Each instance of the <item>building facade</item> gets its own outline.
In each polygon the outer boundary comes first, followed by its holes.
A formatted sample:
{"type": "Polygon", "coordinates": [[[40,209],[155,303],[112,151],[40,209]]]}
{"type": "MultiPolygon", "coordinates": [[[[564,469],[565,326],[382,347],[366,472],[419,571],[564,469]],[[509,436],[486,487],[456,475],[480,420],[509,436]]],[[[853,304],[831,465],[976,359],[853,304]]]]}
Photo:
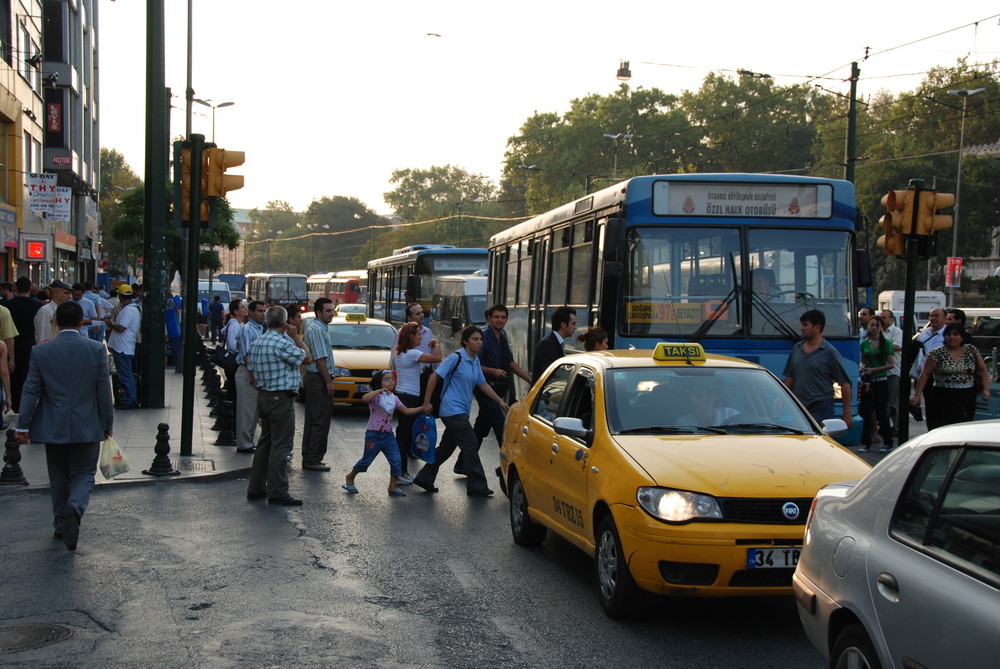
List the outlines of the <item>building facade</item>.
{"type": "Polygon", "coordinates": [[[99,142],[97,112],[97,0],[0,0],[0,203],[0,280],[10,281],[23,274],[41,285],[56,278],[69,282],[95,279],[94,257],[99,237],[99,218],[96,186],[99,182],[99,142]],[[60,206],[40,205],[35,196],[41,179],[60,193],[60,206]]]}

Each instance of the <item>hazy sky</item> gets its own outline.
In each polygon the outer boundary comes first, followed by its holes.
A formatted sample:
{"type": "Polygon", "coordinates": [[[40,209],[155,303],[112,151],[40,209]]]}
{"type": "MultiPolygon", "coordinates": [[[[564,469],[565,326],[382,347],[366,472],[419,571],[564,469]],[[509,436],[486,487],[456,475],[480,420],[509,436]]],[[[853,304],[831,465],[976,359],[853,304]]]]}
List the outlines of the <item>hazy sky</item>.
{"type": "MultiPolygon", "coordinates": [[[[816,83],[847,95],[850,61],[860,61],[862,97],[884,88],[900,92],[914,88],[928,69],[967,56],[972,63],[1000,58],[1000,6],[993,0],[882,2],[843,0],[832,4],[789,1],[690,3],[667,0],[474,2],[451,0],[351,2],[332,0],[194,0],[194,97],[237,104],[216,110],[215,139],[220,147],[246,151],[246,165],[231,172],[245,174],[245,188],[229,194],[234,207],[263,207],[271,200],[284,200],[300,211],[322,196],[355,196],[379,213],[390,213],[382,200],[393,169],[450,164],[498,179],[508,138],[535,112],[565,112],[573,98],[612,92],[619,85],[614,76],[621,59],[631,61],[632,87],[656,87],[671,93],[697,88],[707,72],[746,69],[771,75],[782,85],[804,82],[810,76],[827,75],[816,83]]],[[[142,0],[99,0],[101,146],[120,151],[140,177],[144,172],[146,3],[142,0]]],[[[187,0],[166,0],[166,85],[172,89],[171,140],[184,133],[185,116],[187,0]]],[[[212,139],[212,109],[194,104],[193,131],[212,139]]]]}

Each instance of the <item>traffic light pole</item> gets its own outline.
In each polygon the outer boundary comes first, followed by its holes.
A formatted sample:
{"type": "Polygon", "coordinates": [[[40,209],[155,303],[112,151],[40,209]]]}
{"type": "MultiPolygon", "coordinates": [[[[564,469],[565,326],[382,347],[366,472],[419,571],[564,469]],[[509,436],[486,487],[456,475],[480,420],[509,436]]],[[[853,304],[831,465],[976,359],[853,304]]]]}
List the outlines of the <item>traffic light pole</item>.
{"type": "Polygon", "coordinates": [[[914,179],[909,182],[910,188],[913,192],[911,212],[910,233],[905,235],[905,281],[903,327],[903,341],[899,381],[900,385],[897,412],[898,443],[905,443],[909,438],[909,418],[910,380],[909,371],[912,365],[913,347],[910,345],[914,335],[915,294],[917,283],[917,267],[921,237],[918,233],[919,229],[919,209],[920,193],[923,189],[923,180],[914,179]]]}
{"type": "Polygon", "coordinates": [[[200,337],[197,327],[198,289],[198,275],[200,254],[202,158],[204,147],[204,135],[193,134],[189,137],[190,155],[190,184],[189,211],[181,214],[187,221],[188,240],[187,253],[187,265],[185,269],[184,297],[183,368],[182,423],[181,427],[180,456],[192,456],[193,423],[195,394],[196,354],[200,337]]]}

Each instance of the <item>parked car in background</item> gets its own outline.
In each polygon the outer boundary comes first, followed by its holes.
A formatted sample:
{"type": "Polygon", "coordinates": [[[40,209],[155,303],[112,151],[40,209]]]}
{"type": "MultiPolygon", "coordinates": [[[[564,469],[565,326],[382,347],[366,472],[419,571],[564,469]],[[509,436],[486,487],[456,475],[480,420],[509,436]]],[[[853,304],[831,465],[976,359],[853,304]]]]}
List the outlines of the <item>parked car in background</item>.
{"type": "Polygon", "coordinates": [[[1000,421],[977,421],[938,428],[897,448],[860,481],[828,485],[817,493],[806,526],[804,548],[793,577],[793,588],[801,621],[810,641],[834,667],[880,668],[945,667],[996,669],[1000,666],[1000,421]]]}

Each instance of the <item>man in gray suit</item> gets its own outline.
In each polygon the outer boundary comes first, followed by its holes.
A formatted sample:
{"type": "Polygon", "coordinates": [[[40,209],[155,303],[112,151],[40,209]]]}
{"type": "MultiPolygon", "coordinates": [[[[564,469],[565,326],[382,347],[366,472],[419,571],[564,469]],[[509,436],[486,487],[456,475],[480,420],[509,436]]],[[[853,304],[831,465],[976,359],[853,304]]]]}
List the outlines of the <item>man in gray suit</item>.
{"type": "Polygon", "coordinates": [[[22,445],[31,441],[45,444],[54,517],[55,538],[63,540],[68,550],[76,550],[79,533],[79,522],[88,505],[100,452],[100,442],[112,434],[113,406],[106,347],[81,335],[79,331],[83,321],[83,311],[79,304],[72,300],[59,304],[55,312],[55,323],[59,331],[57,336],[33,348],[21,399],[17,439],[22,445]]]}

